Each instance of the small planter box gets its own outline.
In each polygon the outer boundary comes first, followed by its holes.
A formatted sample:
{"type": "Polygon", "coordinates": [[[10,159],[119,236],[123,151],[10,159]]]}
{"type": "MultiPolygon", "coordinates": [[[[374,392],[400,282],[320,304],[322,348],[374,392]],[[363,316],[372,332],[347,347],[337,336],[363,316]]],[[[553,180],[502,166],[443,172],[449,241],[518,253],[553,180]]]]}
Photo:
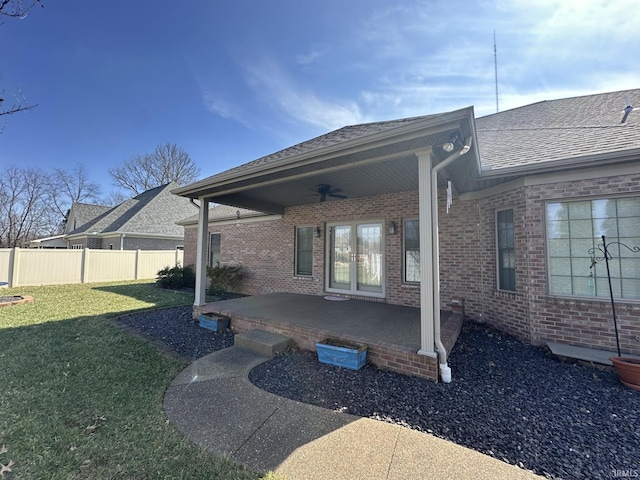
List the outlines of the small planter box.
{"type": "Polygon", "coordinates": [[[367,345],[357,345],[331,339],[327,339],[315,344],[318,356],[318,360],[322,363],[330,365],[338,366],[354,370],[358,370],[366,364],[367,345]]]}
{"type": "Polygon", "coordinates": [[[205,315],[199,315],[199,325],[204,328],[217,332],[225,330],[229,327],[230,322],[229,318],[219,317],[212,317],[205,315]]]}

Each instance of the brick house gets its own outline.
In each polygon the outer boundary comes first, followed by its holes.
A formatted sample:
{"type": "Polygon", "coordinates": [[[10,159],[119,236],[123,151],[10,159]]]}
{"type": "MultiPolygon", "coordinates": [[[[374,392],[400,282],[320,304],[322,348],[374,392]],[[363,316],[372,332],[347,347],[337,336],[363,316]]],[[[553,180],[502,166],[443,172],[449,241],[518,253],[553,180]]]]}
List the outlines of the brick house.
{"type": "MultiPolygon", "coordinates": [[[[439,339],[439,308],[450,309],[455,298],[463,298],[466,316],[489,323],[526,341],[538,344],[551,341],[614,351],[615,343],[604,264],[591,265],[592,250],[602,238],[640,247],[640,114],[630,106],[640,102],[640,89],[539,102],[476,119],[472,107],[448,113],[345,127],[178,189],[174,193],[202,201],[199,214],[180,223],[185,226],[185,264],[194,264],[198,272],[195,306],[204,304],[204,267],[215,262],[245,265],[250,275],[244,286],[245,293],[289,292],[314,295],[338,294],[375,301],[421,308],[421,355],[440,358],[441,368],[446,365],[446,354],[439,339]]],[[[640,255],[615,247],[612,272],[622,351],[640,355],[640,255]]]]}
{"type": "Polygon", "coordinates": [[[184,230],[175,222],[199,211],[189,199],[173,196],[171,191],[180,186],[176,183],[169,183],[146,191],[113,207],[74,203],[70,209],[62,238],[70,249],[84,249],[82,248],[121,250],[171,250],[184,247],[184,230]]]}

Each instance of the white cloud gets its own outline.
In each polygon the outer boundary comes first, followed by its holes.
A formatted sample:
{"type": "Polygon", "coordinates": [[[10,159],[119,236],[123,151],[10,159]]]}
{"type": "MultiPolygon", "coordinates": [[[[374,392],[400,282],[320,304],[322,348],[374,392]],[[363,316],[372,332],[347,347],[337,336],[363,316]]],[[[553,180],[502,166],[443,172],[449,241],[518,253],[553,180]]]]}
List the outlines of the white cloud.
{"type": "Polygon", "coordinates": [[[290,71],[274,56],[260,55],[235,62],[239,68],[232,93],[213,82],[201,89],[204,104],[215,114],[266,130],[283,131],[282,124],[294,125],[315,133],[361,122],[442,112],[473,105],[478,116],[495,112],[495,92],[493,34],[495,28],[498,45],[498,70],[500,111],[543,100],[637,87],[640,67],[633,54],[640,49],[640,9],[634,8],[635,0],[552,0],[548,1],[494,0],[469,4],[460,0],[440,1],[430,0],[369,12],[369,16],[351,23],[351,37],[341,31],[339,45],[325,39],[299,47],[303,53],[287,57],[296,60],[290,71]],[[627,49],[628,57],[621,63],[619,52],[627,49]],[[308,65],[313,65],[314,76],[305,77],[310,71],[308,65]],[[238,91],[250,92],[239,98],[238,91]]]}
{"type": "Polygon", "coordinates": [[[247,82],[258,99],[262,102],[268,103],[272,108],[296,122],[300,122],[326,130],[336,129],[345,125],[363,122],[363,116],[356,102],[341,102],[322,98],[308,87],[301,86],[273,59],[263,55],[258,61],[244,64],[247,82]]]}
{"type": "Polygon", "coordinates": [[[312,49],[309,53],[305,54],[300,54],[296,55],[296,63],[300,65],[309,65],[314,63],[327,52],[325,49],[312,49]]]}

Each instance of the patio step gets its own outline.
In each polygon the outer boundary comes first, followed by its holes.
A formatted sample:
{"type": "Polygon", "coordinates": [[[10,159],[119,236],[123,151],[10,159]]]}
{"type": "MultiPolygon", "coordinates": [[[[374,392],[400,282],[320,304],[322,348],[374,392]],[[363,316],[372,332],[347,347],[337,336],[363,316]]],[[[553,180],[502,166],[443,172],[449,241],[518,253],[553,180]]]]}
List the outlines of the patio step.
{"type": "Polygon", "coordinates": [[[291,338],[275,333],[257,329],[253,329],[248,331],[236,334],[234,340],[234,346],[248,350],[269,357],[286,352],[289,348],[291,342],[291,338]]]}

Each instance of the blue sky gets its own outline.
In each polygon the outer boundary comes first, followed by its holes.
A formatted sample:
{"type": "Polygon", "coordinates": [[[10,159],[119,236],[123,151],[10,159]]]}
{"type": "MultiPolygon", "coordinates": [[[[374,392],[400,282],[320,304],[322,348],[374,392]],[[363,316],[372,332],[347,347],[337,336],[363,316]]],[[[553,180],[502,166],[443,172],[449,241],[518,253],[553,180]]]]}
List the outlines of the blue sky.
{"type": "Polygon", "coordinates": [[[100,184],[105,195],[114,189],[107,171],[130,157],[152,151],[157,144],[176,143],[191,155],[205,177],[345,125],[448,111],[473,105],[478,116],[495,112],[493,31],[497,37],[500,111],[541,100],[640,87],[640,11],[635,0],[488,1],[279,0],[185,1],[143,0],[127,1],[45,0],[45,8],[36,8],[23,20],[6,19],[0,26],[0,84],[5,96],[19,89],[37,109],[8,117],[0,138],[0,166],[73,168],[76,164],[86,165],[92,182],[100,184]]]}

